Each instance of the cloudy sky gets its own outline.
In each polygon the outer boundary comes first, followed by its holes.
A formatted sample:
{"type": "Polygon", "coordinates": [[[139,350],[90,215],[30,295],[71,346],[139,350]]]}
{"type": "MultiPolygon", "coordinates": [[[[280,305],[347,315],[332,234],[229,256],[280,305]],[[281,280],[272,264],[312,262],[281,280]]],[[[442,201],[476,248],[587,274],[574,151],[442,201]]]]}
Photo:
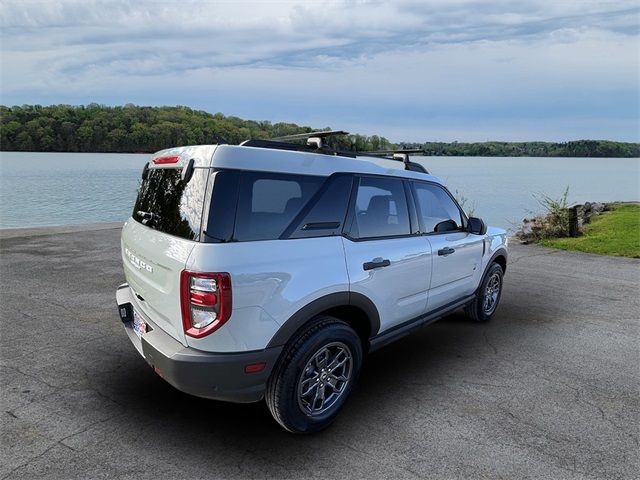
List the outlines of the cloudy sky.
{"type": "Polygon", "coordinates": [[[59,1],[3,0],[0,4],[1,52],[0,103],[7,105],[32,103],[181,105],[259,120],[288,121],[320,127],[328,126],[366,134],[381,134],[395,141],[565,140],[587,138],[639,141],[640,11],[637,1],[545,0],[321,1],[59,1]]]}

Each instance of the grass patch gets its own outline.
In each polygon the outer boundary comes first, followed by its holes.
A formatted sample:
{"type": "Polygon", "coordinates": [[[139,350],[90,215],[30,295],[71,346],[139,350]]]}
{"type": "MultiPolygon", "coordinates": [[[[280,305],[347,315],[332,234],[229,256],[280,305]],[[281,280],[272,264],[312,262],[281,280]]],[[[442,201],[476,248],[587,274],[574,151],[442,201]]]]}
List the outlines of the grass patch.
{"type": "Polygon", "coordinates": [[[591,223],[584,227],[582,236],[574,238],[551,238],[541,240],[538,244],[554,248],[606,255],[640,258],[640,204],[613,204],[610,210],[592,218],[591,223]]]}

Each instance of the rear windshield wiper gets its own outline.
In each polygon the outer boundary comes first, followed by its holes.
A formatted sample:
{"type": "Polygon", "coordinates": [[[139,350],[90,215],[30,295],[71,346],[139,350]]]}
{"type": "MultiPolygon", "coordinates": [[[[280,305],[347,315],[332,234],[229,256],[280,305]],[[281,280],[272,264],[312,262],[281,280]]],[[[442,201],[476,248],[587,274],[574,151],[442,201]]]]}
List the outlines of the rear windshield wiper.
{"type": "Polygon", "coordinates": [[[137,210],[137,214],[141,219],[143,224],[146,225],[150,222],[154,222],[153,223],[157,222],[160,218],[160,216],[151,212],[148,212],[139,210],[138,212],[137,210]]]}

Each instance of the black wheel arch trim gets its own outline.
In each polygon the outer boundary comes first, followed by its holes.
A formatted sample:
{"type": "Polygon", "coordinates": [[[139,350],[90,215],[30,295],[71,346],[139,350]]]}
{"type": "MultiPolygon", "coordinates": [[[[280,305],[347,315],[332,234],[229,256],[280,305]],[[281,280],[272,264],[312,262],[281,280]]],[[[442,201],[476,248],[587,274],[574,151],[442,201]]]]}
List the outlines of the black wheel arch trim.
{"type": "Polygon", "coordinates": [[[480,282],[476,290],[476,294],[478,294],[485,279],[488,272],[492,265],[499,256],[503,256],[505,259],[505,266],[503,269],[503,276],[506,272],[506,267],[508,259],[508,255],[507,251],[504,247],[500,247],[496,252],[494,252],[487,264],[482,275],[480,282]]]}
{"type": "Polygon", "coordinates": [[[483,280],[490,266],[495,260],[497,257],[502,256],[505,258],[505,265],[503,268],[503,275],[506,271],[506,267],[508,259],[508,253],[505,247],[500,247],[494,253],[491,257],[483,274],[483,280]]]}
{"type": "Polygon", "coordinates": [[[318,315],[330,309],[349,306],[361,309],[366,315],[369,321],[370,333],[370,338],[376,335],[380,328],[380,322],[379,313],[375,305],[369,298],[362,294],[355,292],[335,292],[316,299],[300,309],[282,324],[270,341],[267,348],[284,345],[302,328],[311,320],[318,315]]]}

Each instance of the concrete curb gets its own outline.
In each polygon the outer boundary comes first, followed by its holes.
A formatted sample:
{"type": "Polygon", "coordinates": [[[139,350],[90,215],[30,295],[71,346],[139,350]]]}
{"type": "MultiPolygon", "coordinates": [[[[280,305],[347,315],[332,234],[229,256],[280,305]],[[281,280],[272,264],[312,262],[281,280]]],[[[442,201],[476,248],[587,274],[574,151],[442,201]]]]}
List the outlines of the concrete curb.
{"type": "Polygon", "coordinates": [[[21,228],[0,229],[0,240],[4,239],[28,237],[83,232],[116,229],[122,228],[124,222],[111,222],[109,223],[97,223],[59,226],[45,227],[21,228]]]}

